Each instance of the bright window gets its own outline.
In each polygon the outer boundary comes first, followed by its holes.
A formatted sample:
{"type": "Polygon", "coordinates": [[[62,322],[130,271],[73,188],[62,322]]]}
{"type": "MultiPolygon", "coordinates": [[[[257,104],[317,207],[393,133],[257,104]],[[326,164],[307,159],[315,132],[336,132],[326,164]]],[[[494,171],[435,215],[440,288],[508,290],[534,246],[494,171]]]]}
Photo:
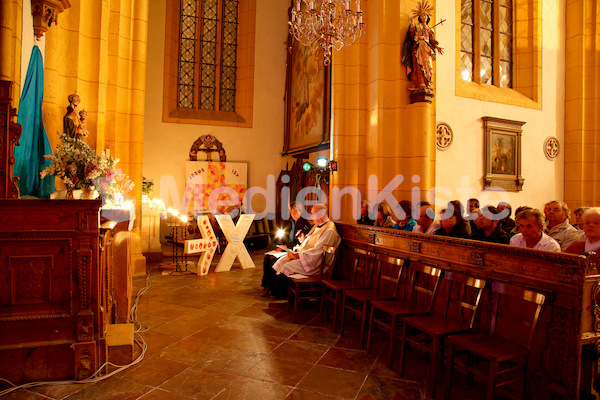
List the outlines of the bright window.
{"type": "Polygon", "coordinates": [[[461,65],[460,76],[462,80],[506,88],[513,88],[513,7],[512,0],[461,0],[461,65]]]}
{"type": "Polygon", "coordinates": [[[171,122],[252,127],[252,110],[254,54],[255,0],[167,0],[167,34],[165,48],[165,80],[163,110],[163,120],[171,122]]]}

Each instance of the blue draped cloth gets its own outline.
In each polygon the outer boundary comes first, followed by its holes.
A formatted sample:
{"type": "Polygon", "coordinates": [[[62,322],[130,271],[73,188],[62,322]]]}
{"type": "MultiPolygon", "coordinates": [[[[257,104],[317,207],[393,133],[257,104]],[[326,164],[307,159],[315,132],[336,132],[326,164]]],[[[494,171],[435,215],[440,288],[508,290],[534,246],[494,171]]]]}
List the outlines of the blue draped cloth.
{"type": "Polygon", "coordinates": [[[18,114],[18,121],[22,126],[22,134],[20,140],[20,146],[15,146],[15,158],[14,175],[20,178],[18,184],[21,196],[27,195],[45,198],[55,191],[55,175],[49,175],[40,180],[40,172],[53,162],[44,159],[44,155],[53,154],[42,120],[42,107],[44,84],[44,70],[41,52],[37,46],[33,46],[32,54],[30,60],[20,102],[18,114]]]}

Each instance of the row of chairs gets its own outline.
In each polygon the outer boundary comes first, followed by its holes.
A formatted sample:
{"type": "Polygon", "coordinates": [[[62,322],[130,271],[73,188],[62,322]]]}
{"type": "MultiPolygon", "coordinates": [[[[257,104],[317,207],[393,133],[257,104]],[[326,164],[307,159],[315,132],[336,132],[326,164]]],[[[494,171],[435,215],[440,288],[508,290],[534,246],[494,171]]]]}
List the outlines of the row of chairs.
{"type": "Polygon", "coordinates": [[[535,329],[545,298],[544,294],[499,281],[487,281],[416,260],[400,258],[355,248],[351,276],[344,280],[332,280],[335,261],[335,248],[326,247],[322,275],[303,279],[290,279],[289,306],[294,308],[294,322],[299,301],[306,297],[320,300],[320,313],[323,321],[332,310],[334,332],[340,324],[341,334],[345,334],[347,316],[352,315],[361,319],[360,340],[362,348],[370,352],[374,331],[381,330],[388,334],[388,347],[389,367],[393,368],[396,343],[400,343],[400,374],[404,375],[406,367],[406,351],[409,346],[428,352],[430,360],[426,394],[435,399],[437,375],[443,369],[445,357],[449,371],[445,396],[450,399],[453,369],[463,370],[467,375],[487,382],[487,399],[492,399],[496,388],[522,380],[525,398],[526,390],[527,361],[535,329]],[[478,321],[477,317],[485,287],[489,289],[491,316],[490,321],[478,321]],[[514,312],[515,308],[528,312],[514,312]]]}

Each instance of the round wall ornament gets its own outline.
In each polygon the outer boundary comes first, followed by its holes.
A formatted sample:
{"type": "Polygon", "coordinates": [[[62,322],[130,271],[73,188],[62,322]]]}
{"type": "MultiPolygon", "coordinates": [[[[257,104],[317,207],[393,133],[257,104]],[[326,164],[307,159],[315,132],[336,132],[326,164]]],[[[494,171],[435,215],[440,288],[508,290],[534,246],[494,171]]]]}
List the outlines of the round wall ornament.
{"type": "Polygon", "coordinates": [[[453,133],[451,127],[446,123],[442,122],[437,124],[436,131],[436,146],[438,150],[447,150],[452,143],[453,139],[453,133]]]}
{"type": "Polygon", "coordinates": [[[544,142],[544,153],[547,159],[551,161],[553,161],[558,157],[560,148],[559,142],[557,138],[555,137],[547,137],[544,142]]]}

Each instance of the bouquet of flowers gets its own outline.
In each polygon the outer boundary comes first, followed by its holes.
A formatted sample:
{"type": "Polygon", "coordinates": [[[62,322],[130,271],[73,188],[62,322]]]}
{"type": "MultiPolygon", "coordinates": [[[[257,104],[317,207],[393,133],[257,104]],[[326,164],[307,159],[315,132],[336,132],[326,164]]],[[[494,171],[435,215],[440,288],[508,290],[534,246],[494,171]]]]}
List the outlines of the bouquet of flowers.
{"type": "Polygon", "coordinates": [[[94,180],[98,179],[110,173],[119,160],[106,155],[104,151],[99,154],[94,150],[90,148],[84,140],[80,138],[73,138],[63,132],[58,134],[63,143],[58,146],[53,154],[43,156],[48,160],[54,162],[41,171],[40,175],[41,179],[50,174],[53,174],[60,178],[69,190],[94,187],[94,180]]]}

